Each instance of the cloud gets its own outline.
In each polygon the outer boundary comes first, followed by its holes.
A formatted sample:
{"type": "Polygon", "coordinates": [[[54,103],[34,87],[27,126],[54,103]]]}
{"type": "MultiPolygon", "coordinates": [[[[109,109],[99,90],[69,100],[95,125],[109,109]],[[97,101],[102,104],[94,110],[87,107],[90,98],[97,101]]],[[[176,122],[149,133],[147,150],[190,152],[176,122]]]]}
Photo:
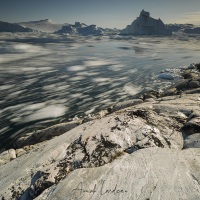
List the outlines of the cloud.
{"type": "Polygon", "coordinates": [[[189,12],[185,13],[176,19],[173,19],[173,22],[178,23],[188,23],[198,25],[200,25],[200,12],[189,12]]]}

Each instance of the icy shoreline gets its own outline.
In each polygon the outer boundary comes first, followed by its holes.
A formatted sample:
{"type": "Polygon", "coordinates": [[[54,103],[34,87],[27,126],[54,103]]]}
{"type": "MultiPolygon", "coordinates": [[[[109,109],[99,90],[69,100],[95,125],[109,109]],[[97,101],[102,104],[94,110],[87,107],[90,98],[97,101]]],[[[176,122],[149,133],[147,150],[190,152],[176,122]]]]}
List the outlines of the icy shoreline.
{"type": "MultiPolygon", "coordinates": [[[[10,149],[0,154],[0,197],[6,199],[72,199],[76,198],[83,199],[101,199],[103,195],[107,199],[116,199],[116,194],[118,199],[135,199],[139,196],[143,199],[149,198],[149,194],[153,194],[152,199],[156,199],[161,195],[163,199],[168,199],[168,192],[172,192],[173,197],[179,199],[184,195],[188,199],[198,199],[200,196],[198,190],[195,190],[196,182],[200,180],[199,168],[200,158],[200,140],[199,132],[200,128],[199,124],[200,118],[200,81],[199,74],[192,71],[194,70],[190,68],[182,71],[183,80],[178,82],[163,92],[152,91],[145,94],[140,98],[118,104],[106,110],[84,119],[78,119],[69,123],[58,124],[40,131],[28,134],[20,138],[15,144],[18,149],[10,149]],[[143,185],[138,184],[140,180],[143,180],[143,185]],[[144,177],[143,174],[150,174],[144,177]],[[109,184],[112,179],[112,185],[109,184]],[[89,190],[84,187],[86,185],[89,190]]],[[[200,64],[196,64],[191,68],[200,69],[200,64]]]]}
{"type": "Polygon", "coordinates": [[[198,61],[199,54],[199,41],[193,38],[184,37],[184,42],[181,38],[145,37],[123,37],[119,36],[113,37],[82,37],[60,36],[37,33],[39,34],[7,34],[9,35],[0,34],[2,47],[0,50],[2,54],[0,59],[1,65],[1,84],[0,89],[2,94],[0,99],[2,112],[0,131],[0,140],[6,144],[23,133],[33,132],[31,130],[39,130],[51,125],[67,121],[75,116],[84,116],[90,113],[95,113],[119,102],[130,100],[139,91],[146,91],[157,88],[165,88],[178,78],[171,80],[162,80],[158,78],[159,72],[169,67],[169,69],[198,61]],[[14,42],[5,42],[9,39],[14,42]]]}
{"type": "MultiPolygon", "coordinates": [[[[123,101],[116,104],[98,112],[94,114],[91,110],[87,112],[89,113],[81,117],[76,116],[68,122],[57,124],[46,128],[41,130],[37,130],[33,132],[23,133],[8,146],[8,148],[14,148],[18,149],[28,145],[33,145],[39,142],[42,142],[50,139],[56,136],[58,136],[81,124],[85,123],[92,120],[99,119],[116,111],[145,102],[153,102],[157,98],[161,97],[169,93],[168,91],[173,91],[174,87],[181,82],[183,82],[185,78],[193,78],[199,75],[199,64],[192,63],[187,67],[178,68],[172,69],[166,69],[161,71],[157,78],[158,79],[165,81],[165,80],[170,81],[169,86],[163,89],[159,88],[158,90],[150,90],[144,89],[140,92],[134,95],[132,100],[123,101]]],[[[194,87],[198,87],[198,83],[194,84],[194,87]]],[[[174,96],[175,92],[169,94],[174,96]]],[[[5,150],[3,149],[0,151],[2,152],[5,150]]],[[[193,82],[189,84],[191,85],[194,83],[193,82]]],[[[176,92],[179,94],[181,91],[176,92]]]]}

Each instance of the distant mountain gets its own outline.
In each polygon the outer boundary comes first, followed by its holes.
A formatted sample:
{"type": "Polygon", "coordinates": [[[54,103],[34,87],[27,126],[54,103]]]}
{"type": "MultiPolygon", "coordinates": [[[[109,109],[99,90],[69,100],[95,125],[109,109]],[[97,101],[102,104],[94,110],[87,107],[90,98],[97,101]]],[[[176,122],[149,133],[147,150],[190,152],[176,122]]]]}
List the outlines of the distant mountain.
{"type": "Polygon", "coordinates": [[[62,33],[69,34],[77,34],[85,36],[88,35],[102,35],[104,34],[101,28],[99,28],[95,25],[91,25],[87,26],[86,24],[78,22],[74,22],[76,23],[73,25],[70,24],[68,25],[63,26],[62,29],[59,30],[54,33],[64,34],[62,33]]]}
{"type": "Polygon", "coordinates": [[[45,20],[33,21],[27,22],[23,22],[17,23],[20,25],[24,27],[25,27],[38,31],[43,32],[47,32],[52,33],[57,31],[61,29],[64,25],[69,25],[67,24],[58,24],[52,21],[53,20],[46,19],[45,20]]]}
{"type": "Polygon", "coordinates": [[[20,25],[12,23],[4,22],[0,21],[0,32],[33,32],[33,30],[29,28],[26,28],[20,25]]]}
{"type": "Polygon", "coordinates": [[[125,35],[171,35],[172,33],[171,31],[167,29],[165,25],[160,18],[158,20],[151,17],[150,18],[150,13],[143,10],[142,10],[139,17],[135,20],[133,21],[131,25],[129,25],[124,29],[122,30],[120,34],[125,35]]]}

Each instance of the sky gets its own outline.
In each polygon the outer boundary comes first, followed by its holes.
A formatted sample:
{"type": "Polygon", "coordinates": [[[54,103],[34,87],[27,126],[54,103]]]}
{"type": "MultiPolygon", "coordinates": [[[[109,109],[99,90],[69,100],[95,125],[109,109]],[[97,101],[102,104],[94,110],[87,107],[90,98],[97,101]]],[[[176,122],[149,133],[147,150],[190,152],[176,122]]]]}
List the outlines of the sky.
{"type": "Polygon", "coordinates": [[[134,20],[139,15],[141,10],[149,11],[151,16],[156,19],[160,18],[165,23],[192,23],[200,26],[200,0],[0,0],[0,21],[11,22],[17,22],[34,21],[44,19],[50,19],[57,23],[73,23],[77,21],[84,23],[88,25],[95,24],[100,27],[106,28],[117,28],[121,29],[124,28],[134,20]]]}

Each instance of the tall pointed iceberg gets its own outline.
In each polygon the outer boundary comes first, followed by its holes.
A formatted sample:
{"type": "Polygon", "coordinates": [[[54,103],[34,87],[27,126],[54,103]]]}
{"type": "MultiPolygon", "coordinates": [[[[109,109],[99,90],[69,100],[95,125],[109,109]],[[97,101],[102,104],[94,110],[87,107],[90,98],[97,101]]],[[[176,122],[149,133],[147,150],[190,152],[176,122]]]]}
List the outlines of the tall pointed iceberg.
{"type": "Polygon", "coordinates": [[[158,20],[151,17],[149,12],[142,10],[139,17],[137,17],[137,19],[133,21],[131,25],[129,25],[124,29],[122,30],[120,34],[125,35],[171,35],[172,33],[171,31],[167,29],[165,25],[160,18],[158,20]]]}

